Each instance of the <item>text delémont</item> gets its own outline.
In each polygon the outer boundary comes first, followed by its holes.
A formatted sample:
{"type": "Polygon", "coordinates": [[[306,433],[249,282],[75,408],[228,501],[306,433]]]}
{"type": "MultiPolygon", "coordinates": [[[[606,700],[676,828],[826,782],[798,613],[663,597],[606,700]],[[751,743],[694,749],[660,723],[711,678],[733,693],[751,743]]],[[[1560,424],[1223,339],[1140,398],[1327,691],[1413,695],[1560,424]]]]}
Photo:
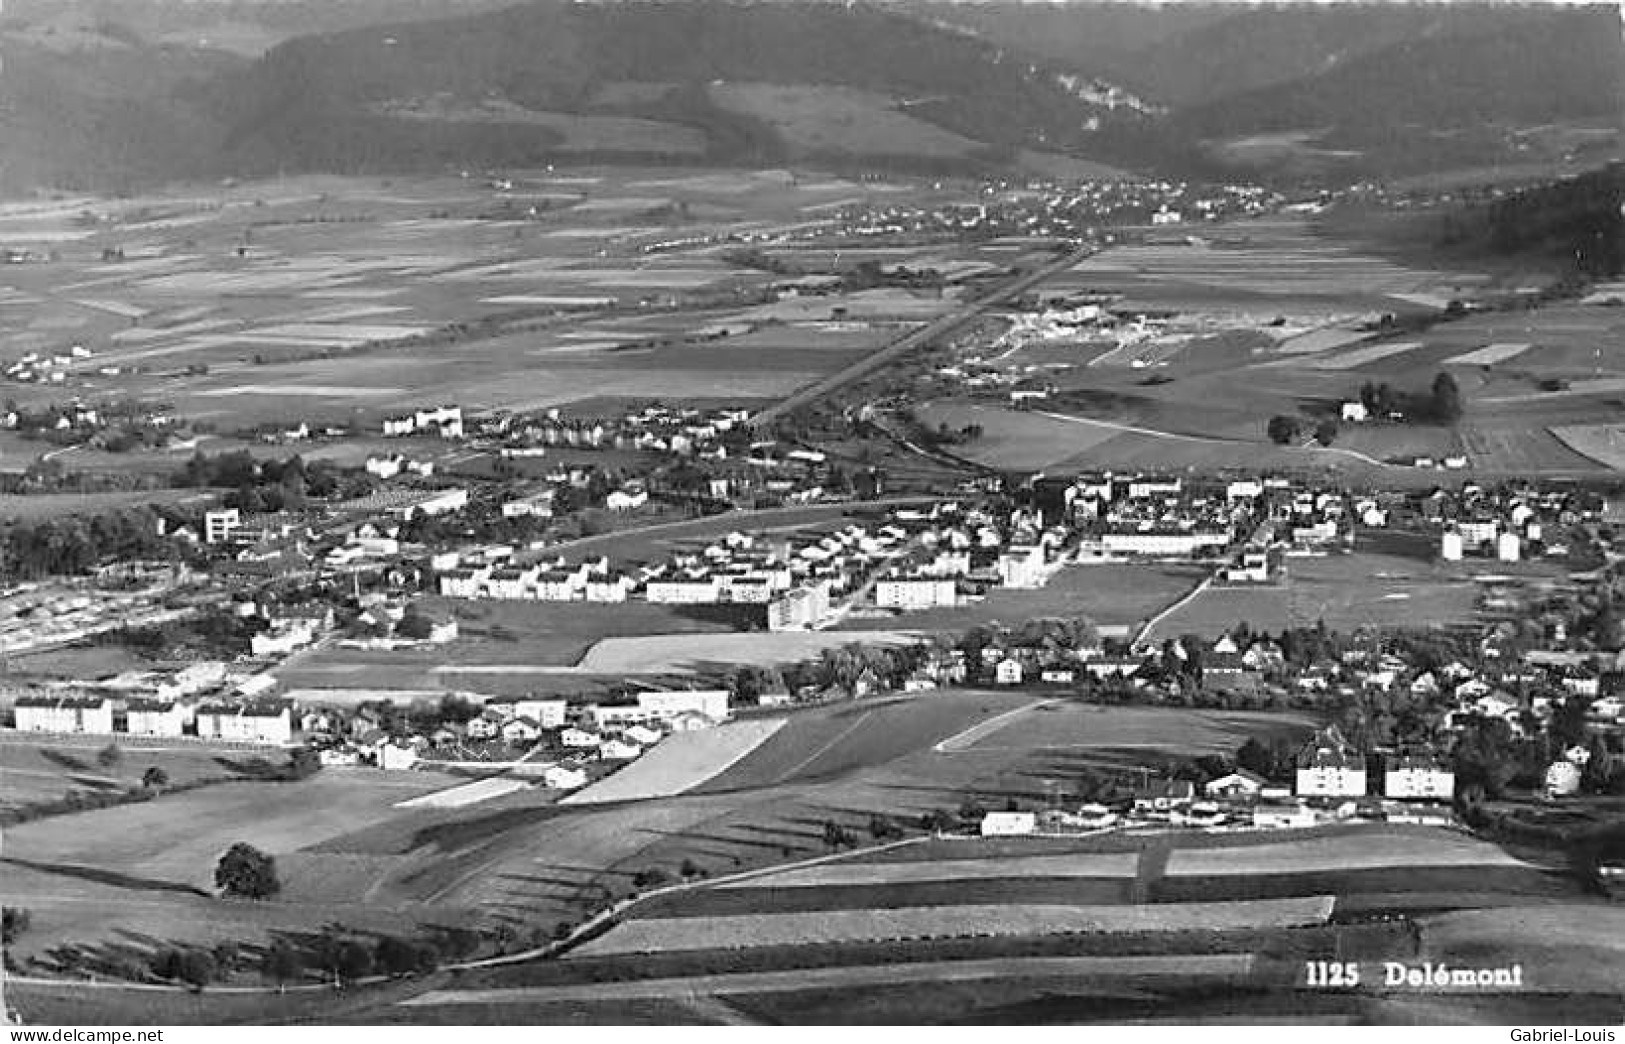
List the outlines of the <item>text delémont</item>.
{"type": "Polygon", "coordinates": [[[1453,968],[1443,963],[1424,962],[1417,965],[1384,961],[1384,986],[1406,986],[1416,988],[1467,988],[1486,989],[1523,987],[1521,964],[1490,968],[1453,968]]]}

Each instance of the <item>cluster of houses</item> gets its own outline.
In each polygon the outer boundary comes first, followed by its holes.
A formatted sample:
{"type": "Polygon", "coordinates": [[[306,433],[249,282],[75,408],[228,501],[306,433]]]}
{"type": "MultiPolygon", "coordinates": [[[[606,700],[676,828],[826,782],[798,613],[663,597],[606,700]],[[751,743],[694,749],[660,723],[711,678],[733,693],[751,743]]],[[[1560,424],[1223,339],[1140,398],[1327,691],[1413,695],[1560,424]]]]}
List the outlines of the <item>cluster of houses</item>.
{"type": "Polygon", "coordinates": [[[1242,767],[1200,784],[1187,779],[1171,779],[1140,787],[1131,798],[1114,804],[1086,803],[1073,811],[1055,808],[1038,811],[988,812],[980,826],[984,836],[1103,830],[1122,826],[1155,825],[1201,828],[1299,828],[1356,817],[1427,823],[1449,823],[1456,776],[1431,748],[1393,754],[1381,766],[1381,794],[1371,793],[1375,778],[1366,758],[1353,748],[1334,725],[1316,732],[1299,751],[1292,783],[1278,782],[1242,767]]]}
{"type": "Polygon", "coordinates": [[[650,451],[724,459],[729,455],[722,436],[741,427],[750,415],[748,410],[733,408],[699,409],[652,404],[611,419],[564,418],[558,409],[550,409],[538,416],[526,418],[506,418],[498,424],[506,446],[512,449],[531,447],[559,447],[650,451]]]}
{"type": "Polygon", "coordinates": [[[7,364],[3,372],[6,379],[20,383],[61,384],[65,382],[68,371],[75,363],[92,358],[93,353],[81,345],[73,345],[66,354],[43,354],[31,350],[11,363],[7,364]]]}
{"type": "Polygon", "coordinates": [[[731,715],[727,690],[641,691],[632,703],[573,705],[564,699],[531,697],[495,697],[487,699],[477,715],[463,722],[444,722],[423,734],[402,728],[388,729],[382,717],[368,710],[311,709],[299,721],[306,741],[318,747],[321,763],[334,766],[369,764],[388,770],[406,770],[426,764],[491,768],[495,755],[516,774],[536,778],[551,789],[576,789],[588,782],[595,763],[622,763],[636,759],[671,733],[713,728],[731,715]],[[547,758],[532,757],[545,751],[547,758]]]}
{"type": "Polygon", "coordinates": [[[1158,225],[1170,223],[1166,215],[1179,214],[1181,219],[1212,221],[1223,217],[1259,214],[1276,209],[1284,200],[1279,195],[1257,186],[1237,184],[1200,187],[1181,182],[1147,182],[1127,183],[1096,181],[1058,183],[1040,180],[1020,183],[1000,179],[984,182],[978,202],[950,203],[928,207],[893,201],[849,206],[839,211],[839,220],[810,234],[875,237],[922,233],[1005,237],[1084,238],[1092,236],[1101,224],[1139,220],[1158,225]]]}

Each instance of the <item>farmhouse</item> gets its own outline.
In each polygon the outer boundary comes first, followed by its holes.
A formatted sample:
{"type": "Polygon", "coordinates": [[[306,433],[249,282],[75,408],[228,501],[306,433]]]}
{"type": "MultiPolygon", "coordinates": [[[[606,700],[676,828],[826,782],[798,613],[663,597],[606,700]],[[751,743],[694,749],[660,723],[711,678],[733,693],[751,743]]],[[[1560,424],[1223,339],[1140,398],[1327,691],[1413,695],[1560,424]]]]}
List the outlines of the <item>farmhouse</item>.
{"type": "Polygon", "coordinates": [[[1246,769],[1239,769],[1226,775],[1210,781],[1204,785],[1204,793],[1209,797],[1231,800],[1253,800],[1258,798],[1268,781],[1263,777],[1246,769]]]}
{"type": "Polygon", "coordinates": [[[18,697],[14,708],[17,731],[34,732],[108,734],[113,732],[113,699],[101,696],[40,695],[18,697]]]}

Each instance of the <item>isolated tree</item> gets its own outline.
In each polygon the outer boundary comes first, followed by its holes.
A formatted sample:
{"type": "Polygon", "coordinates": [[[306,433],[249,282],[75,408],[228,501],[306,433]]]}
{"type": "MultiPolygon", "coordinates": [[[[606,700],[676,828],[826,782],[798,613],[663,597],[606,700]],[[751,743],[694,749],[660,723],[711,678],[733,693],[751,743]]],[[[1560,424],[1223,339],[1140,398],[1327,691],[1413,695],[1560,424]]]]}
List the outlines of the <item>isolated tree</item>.
{"type": "Polygon", "coordinates": [[[1323,446],[1330,446],[1335,440],[1339,432],[1339,424],[1335,419],[1327,418],[1318,423],[1314,432],[1315,440],[1323,446]]]}
{"type": "Polygon", "coordinates": [[[6,906],[0,912],[0,943],[10,945],[23,933],[28,929],[31,923],[31,912],[25,908],[6,906]]]}
{"type": "Polygon", "coordinates": [[[167,786],[170,781],[166,771],[158,766],[151,766],[144,771],[142,778],[142,787],[154,790],[161,789],[167,786]]]}
{"type": "Polygon", "coordinates": [[[1441,371],[1434,380],[1432,385],[1430,405],[1432,414],[1436,420],[1453,425],[1461,418],[1463,407],[1460,389],[1455,379],[1450,373],[1441,371]]]}
{"type": "Polygon", "coordinates": [[[97,762],[105,769],[113,770],[122,760],[122,749],[115,743],[110,743],[99,751],[97,755],[97,762]]]}
{"type": "Polygon", "coordinates": [[[174,977],[191,986],[194,991],[200,991],[217,977],[218,969],[215,960],[207,950],[188,949],[180,952],[175,967],[174,977]]]}
{"type": "Polygon", "coordinates": [[[269,898],[280,892],[280,883],[277,877],[274,860],[271,856],[244,842],[240,842],[233,845],[220,859],[214,875],[215,884],[229,895],[255,899],[269,898]]]}
{"type": "Polygon", "coordinates": [[[1293,442],[1299,437],[1301,430],[1301,424],[1297,418],[1287,415],[1275,415],[1269,421],[1266,429],[1269,438],[1277,444],[1284,445],[1293,442]]]}

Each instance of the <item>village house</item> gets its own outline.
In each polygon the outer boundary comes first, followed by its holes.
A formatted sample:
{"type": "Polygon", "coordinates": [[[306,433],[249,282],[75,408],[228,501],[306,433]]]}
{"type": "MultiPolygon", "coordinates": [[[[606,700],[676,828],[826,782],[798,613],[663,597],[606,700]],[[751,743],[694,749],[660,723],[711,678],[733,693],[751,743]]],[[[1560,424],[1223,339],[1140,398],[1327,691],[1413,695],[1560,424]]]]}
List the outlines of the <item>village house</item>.
{"type": "Polygon", "coordinates": [[[505,721],[499,726],[499,734],[503,740],[509,743],[529,743],[541,738],[542,728],[535,720],[527,716],[518,716],[505,721]]]}
{"type": "Polygon", "coordinates": [[[595,732],[572,727],[561,730],[559,737],[560,744],[566,748],[579,749],[597,748],[603,741],[602,736],[595,732]]]}
{"type": "Polygon", "coordinates": [[[630,760],[639,757],[643,750],[638,744],[617,738],[611,738],[600,743],[598,748],[599,756],[606,760],[630,760]]]}
{"type": "Polygon", "coordinates": [[[1268,781],[1264,777],[1245,769],[1238,769],[1228,774],[1210,781],[1203,786],[1205,796],[1233,801],[1251,801],[1259,798],[1268,781]]]}
{"type": "Polygon", "coordinates": [[[1037,828],[1037,815],[1032,812],[987,812],[980,823],[980,832],[982,836],[1016,836],[1033,834],[1037,828]]]}
{"type": "Polygon", "coordinates": [[[552,789],[573,790],[585,786],[588,781],[587,773],[581,768],[567,765],[555,764],[545,769],[542,774],[542,779],[545,786],[552,789]]]}

